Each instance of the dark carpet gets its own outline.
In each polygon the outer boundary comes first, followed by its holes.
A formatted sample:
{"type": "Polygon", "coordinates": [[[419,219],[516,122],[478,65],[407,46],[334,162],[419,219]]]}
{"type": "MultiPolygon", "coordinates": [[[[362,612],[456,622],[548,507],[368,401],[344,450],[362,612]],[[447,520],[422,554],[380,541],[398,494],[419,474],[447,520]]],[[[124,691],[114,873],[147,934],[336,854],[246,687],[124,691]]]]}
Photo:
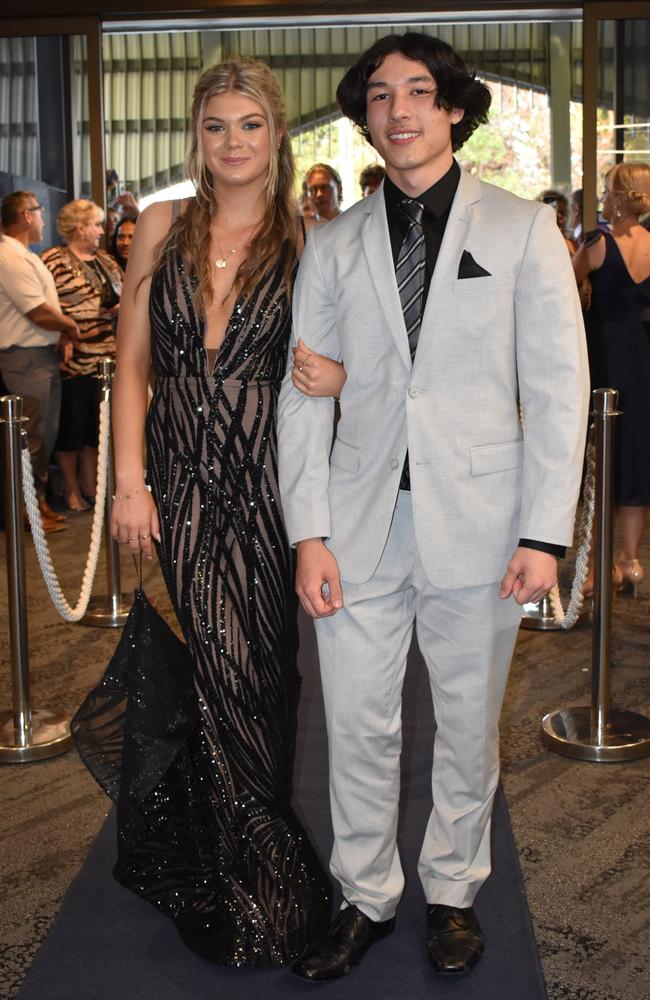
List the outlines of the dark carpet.
{"type": "MultiPolygon", "coordinates": [[[[565,759],[544,749],[539,738],[540,720],[548,710],[589,703],[591,630],[583,624],[567,633],[520,632],[501,720],[502,778],[550,1000],[650,1000],[650,758],[623,763],[601,765],[565,759]]],[[[108,812],[108,802],[72,751],[60,757],[30,765],[2,765],[0,777],[0,1000],[13,1000],[108,812]]],[[[26,543],[32,702],[73,713],[88,690],[96,684],[118,640],[114,630],[65,624],[57,615],[45,590],[29,536],[26,543]]],[[[614,704],[650,715],[650,580],[646,580],[638,601],[616,595],[613,608],[612,691],[614,704]]],[[[90,515],[69,515],[68,530],[50,537],[54,561],[67,595],[76,600],[89,541],[90,515]]],[[[172,613],[158,566],[145,566],[145,586],[165,615],[172,613]]],[[[8,646],[5,547],[0,538],[0,645],[8,646]]],[[[9,653],[0,656],[0,707],[10,707],[9,653]]],[[[124,589],[135,585],[132,561],[123,552],[122,567],[124,589]]],[[[573,552],[561,567],[563,593],[566,599],[573,570],[573,552]]],[[[95,592],[105,589],[105,568],[101,552],[95,592]]],[[[646,533],[640,561],[650,567],[650,533],[646,533]]],[[[100,950],[110,929],[105,921],[92,946],[100,950]]],[[[112,1000],[125,1000],[138,994],[122,989],[114,991],[112,1000]]],[[[367,962],[349,981],[365,984],[367,962]]],[[[65,1000],[85,1000],[87,991],[70,991],[65,1000]]],[[[420,902],[417,882],[413,888],[418,922],[420,902]]],[[[61,964],[77,951],[77,944],[68,952],[62,948],[61,964]]],[[[303,662],[309,692],[310,659],[303,662]]],[[[316,786],[319,780],[316,763],[310,780],[316,786]]],[[[479,897],[480,909],[489,909],[489,901],[479,897]]],[[[192,997],[191,982],[181,996],[192,997]]],[[[215,988],[209,996],[228,998],[215,988]]],[[[520,1000],[515,991],[502,1000],[520,1000]]],[[[431,981],[431,997],[435,997],[436,979],[431,981]]],[[[477,988],[471,1000],[483,1000],[477,988]]],[[[403,907],[400,925],[409,917],[403,907]]],[[[273,975],[265,982],[285,981],[273,975]]],[[[362,1000],[369,992],[358,986],[362,1000]]],[[[421,827],[412,834],[419,841],[421,827]]],[[[145,920],[156,920],[153,910],[145,920]]]]}
{"type": "MultiPolygon", "coordinates": [[[[544,1000],[546,995],[507,810],[502,792],[498,794],[493,827],[494,873],[476,900],[486,939],[486,954],[478,967],[466,976],[452,979],[437,976],[427,961],[424,948],[424,903],[415,867],[430,805],[430,766],[433,727],[430,697],[422,660],[412,651],[405,685],[403,779],[400,844],[408,883],[393,936],[373,947],[355,973],[324,988],[333,1000],[371,996],[381,998],[454,997],[465,1000],[544,1000]]],[[[85,862],[66,895],[60,911],[19,992],[17,1000],[123,1000],[134,995],[143,1000],[211,1000],[220,996],[230,1000],[301,996],[323,988],[299,979],[286,970],[272,971],[226,969],[206,963],[185,948],[168,919],[114,883],[110,876],[114,855],[114,820],[112,814],[96,839],[85,862]]],[[[304,623],[301,665],[304,681],[297,765],[297,800],[304,813],[303,819],[323,857],[328,857],[331,841],[327,785],[327,761],[324,724],[311,627],[304,623]]]]}

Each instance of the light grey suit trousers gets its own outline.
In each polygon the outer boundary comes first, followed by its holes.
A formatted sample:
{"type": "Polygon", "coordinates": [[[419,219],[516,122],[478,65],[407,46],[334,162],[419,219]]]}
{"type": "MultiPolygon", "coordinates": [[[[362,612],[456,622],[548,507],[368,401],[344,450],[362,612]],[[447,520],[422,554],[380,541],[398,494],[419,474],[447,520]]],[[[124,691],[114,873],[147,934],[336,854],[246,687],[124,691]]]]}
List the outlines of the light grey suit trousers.
{"type": "Polygon", "coordinates": [[[414,619],[417,623],[417,639],[429,673],[436,723],[432,777],[433,809],[427,826],[418,867],[427,902],[469,907],[490,871],[490,816],[499,774],[498,721],[521,610],[513,599],[499,600],[497,584],[451,591],[434,588],[423,571],[414,535],[410,493],[400,492],[384,552],[373,577],[362,585],[342,581],[345,607],[332,617],[316,620],[316,626],[329,741],[330,785],[333,823],[336,835],[330,868],[342,887],[344,897],[376,921],[390,919],[395,911],[405,884],[396,843],[400,777],[401,727],[401,693],[414,619]]]}

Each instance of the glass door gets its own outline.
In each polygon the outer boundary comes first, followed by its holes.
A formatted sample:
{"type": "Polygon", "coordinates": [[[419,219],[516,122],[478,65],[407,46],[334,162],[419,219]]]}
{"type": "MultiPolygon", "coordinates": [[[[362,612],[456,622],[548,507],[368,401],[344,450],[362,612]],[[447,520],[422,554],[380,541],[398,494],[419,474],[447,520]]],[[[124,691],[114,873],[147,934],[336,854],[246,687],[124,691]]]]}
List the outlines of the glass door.
{"type": "Polygon", "coordinates": [[[56,242],[56,233],[52,231],[58,208],[70,199],[88,196],[104,208],[106,199],[104,159],[101,48],[101,24],[98,18],[3,20],[0,30],[0,57],[6,72],[0,74],[0,195],[19,189],[32,189],[46,208],[46,245],[56,242]]]}
{"type": "Polygon", "coordinates": [[[583,152],[584,216],[586,228],[593,228],[597,220],[604,175],[615,164],[624,160],[650,162],[650,30],[649,4],[642,2],[591,3],[585,6],[584,37],[584,117],[583,152]]]}

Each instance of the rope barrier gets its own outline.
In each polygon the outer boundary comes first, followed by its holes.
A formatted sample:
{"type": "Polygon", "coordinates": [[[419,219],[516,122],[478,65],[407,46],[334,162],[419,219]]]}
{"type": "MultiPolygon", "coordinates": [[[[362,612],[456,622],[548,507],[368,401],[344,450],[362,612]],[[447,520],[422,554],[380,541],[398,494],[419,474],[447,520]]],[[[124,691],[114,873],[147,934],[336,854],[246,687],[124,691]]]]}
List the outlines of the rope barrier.
{"type": "Polygon", "coordinates": [[[556,622],[565,630],[572,628],[578,619],[584,600],[583,589],[588,572],[595,504],[595,447],[591,440],[587,443],[583,496],[583,505],[578,527],[578,547],[574,577],[567,610],[563,606],[557,582],[548,594],[556,622]]]}
{"type": "Polygon", "coordinates": [[[46,537],[42,526],[29,451],[24,446],[21,453],[24,499],[38,560],[47,589],[58,612],[67,622],[79,622],[84,616],[87,609],[95,576],[101,543],[106,501],[107,474],[110,426],[110,405],[108,399],[102,399],[99,406],[99,437],[96,498],[91,533],[91,540],[78,601],[73,608],[66,599],[54,569],[46,537]]]}

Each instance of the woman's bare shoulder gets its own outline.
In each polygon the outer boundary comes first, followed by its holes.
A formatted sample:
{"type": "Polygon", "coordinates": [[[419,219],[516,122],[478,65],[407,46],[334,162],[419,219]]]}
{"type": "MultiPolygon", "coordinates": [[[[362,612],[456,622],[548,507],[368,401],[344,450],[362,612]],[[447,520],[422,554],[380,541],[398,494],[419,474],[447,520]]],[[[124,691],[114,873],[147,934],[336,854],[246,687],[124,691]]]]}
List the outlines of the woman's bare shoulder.
{"type": "MultiPolygon", "coordinates": [[[[174,210],[175,202],[171,200],[162,200],[150,203],[140,214],[137,221],[134,239],[134,245],[151,250],[159,246],[166,237],[176,217],[180,213],[174,210]]],[[[181,214],[185,212],[190,198],[181,200],[179,208],[181,214]]]]}
{"type": "Polygon", "coordinates": [[[173,201],[157,201],[149,204],[140,214],[137,221],[136,228],[141,234],[143,229],[150,233],[155,230],[169,230],[172,221],[173,211],[173,201]]]}
{"type": "Polygon", "coordinates": [[[140,214],[138,218],[138,225],[144,220],[149,224],[170,225],[174,218],[174,207],[178,204],[178,210],[176,216],[184,214],[190,202],[196,200],[193,198],[185,198],[178,200],[162,200],[150,203],[140,214]]]}

